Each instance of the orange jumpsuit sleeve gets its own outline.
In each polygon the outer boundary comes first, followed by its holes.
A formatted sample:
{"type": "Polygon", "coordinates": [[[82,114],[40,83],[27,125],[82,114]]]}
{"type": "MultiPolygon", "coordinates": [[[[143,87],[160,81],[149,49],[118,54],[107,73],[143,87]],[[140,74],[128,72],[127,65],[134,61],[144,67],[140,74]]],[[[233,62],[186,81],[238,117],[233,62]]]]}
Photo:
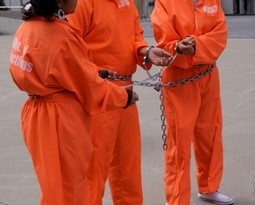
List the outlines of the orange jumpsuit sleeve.
{"type": "MultiPolygon", "coordinates": [[[[143,68],[144,68],[143,61],[144,63],[144,56],[138,54],[139,49],[143,47],[147,47],[149,46],[147,42],[145,40],[143,36],[144,32],[144,31],[140,23],[140,17],[138,12],[135,6],[135,4],[132,4],[135,15],[135,22],[134,20],[135,26],[135,36],[134,49],[136,52],[136,54],[137,64],[143,68]]],[[[149,68],[151,68],[152,64],[150,64],[146,66],[149,68]]]]}
{"type": "Polygon", "coordinates": [[[87,56],[89,56],[89,50],[84,47],[84,43],[78,41],[76,37],[63,42],[58,45],[54,51],[52,56],[52,60],[49,71],[49,76],[57,81],[62,86],[66,89],[75,93],[78,98],[88,113],[93,114],[110,110],[116,107],[125,107],[127,100],[127,94],[125,89],[114,84],[108,81],[102,79],[98,76],[97,67],[91,62],[87,56]]]}
{"type": "Polygon", "coordinates": [[[219,4],[218,8],[218,12],[216,18],[217,18],[216,23],[212,30],[211,31],[201,35],[190,35],[195,39],[196,45],[196,49],[195,58],[193,64],[211,64],[217,60],[223,51],[226,47],[227,41],[227,27],[224,13],[222,9],[219,4]]]}

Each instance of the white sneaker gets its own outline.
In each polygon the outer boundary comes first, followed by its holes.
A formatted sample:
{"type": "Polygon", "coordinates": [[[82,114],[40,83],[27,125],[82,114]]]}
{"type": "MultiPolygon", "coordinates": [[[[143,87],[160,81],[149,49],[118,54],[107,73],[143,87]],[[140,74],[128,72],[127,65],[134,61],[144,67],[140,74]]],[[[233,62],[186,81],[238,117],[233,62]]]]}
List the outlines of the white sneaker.
{"type": "Polygon", "coordinates": [[[234,204],[234,200],[231,198],[223,194],[218,191],[214,192],[206,194],[198,193],[198,198],[202,199],[203,200],[211,202],[216,204],[223,205],[230,205],[234,204]]]}

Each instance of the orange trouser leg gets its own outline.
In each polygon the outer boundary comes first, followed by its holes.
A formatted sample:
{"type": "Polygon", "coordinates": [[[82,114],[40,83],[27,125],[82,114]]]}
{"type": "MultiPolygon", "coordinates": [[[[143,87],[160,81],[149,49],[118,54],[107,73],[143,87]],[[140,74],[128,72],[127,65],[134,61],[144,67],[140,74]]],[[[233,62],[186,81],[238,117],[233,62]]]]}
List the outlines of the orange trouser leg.
{"type": "Polygon", "coordinates": [[[113,153],[117,132],[118,126],[119,126],[117,121],[120,117],[119,110],[114,110],[105,113],[101,113],[96,115],[91,116],[91,120],[92,128],[91,133],[94,150],[88,171],[89,193],[89,197],[90,205],[101,205],[103,204],[102,200],[104,195],[105,186],[109,171],[110,163],[113,153]]]}
{"type": "Polygon", "coordinates": [[[128,108],[112,111],[92,117],[94,122],[93,129],[94,130],[93,137],[93,143],[95,147],[95,153],[94,151],[92,162],[89,169],[89,175],[90,205],[101,205],[106,181],[108,176],[112,196],[113,204],[118,205],[142,205],[143,198],[142,197],[141,174],[141,146],[140,131],[138,119],[137,106],[132,106],[128,108]]]}
{"type": "Polygon", "coordinates": [[[50,97],[37,99],[30,99],[24,106],[22,112],[22,127],[25,143],[31,155],[37,176],[41,189],[41,205],[88,205],[88,199],[87,170],[91,156],[92,150],[92,146],[87,123],[86,114],[83,108],[77,100],[74,95],[63,93],[61,94],[55,94],[50,97]]]}
{"type": "Polygon", "coordinates": [[[167,203],[173,205],[190,205],[190,156],[192,139],[194,139],[195,149],[198,168],[198,184],[209,190],[217,190],[221,178],[222,168],[222,162],[221,129],[221,111],[219,93],[218,71],[215,69],[212,73],[195,82],[171,88],[166,88],[164,92],[165,100],[165,112],[168,125],[167,124],[168,131],[167,138],[168,148],[165,153],[165,189],[167,203]],[[213,180],[213,183],[204,183],[206,182],[213,180]],[[219,156],[219,162],[215,159],[219,156]]]}
{"type": "Polygon", "coordinates": [[[211,74],[211,78],[206,78],[204,83],[213,86],[208,86],[205,93],[203,94],[201,102],[201,108],[199,112],[195,129],[194,142],[195,160],[196,158],[197,169],[196,173],[198,184],[198,191],[202,193],[208,193],[213,192],[219,189],[220,183],[222,177],[223,167],[223,159],[222,136],[222,115],[220,93],[218,73],[218,70],[214,70],[216,71],[211,74]]]}

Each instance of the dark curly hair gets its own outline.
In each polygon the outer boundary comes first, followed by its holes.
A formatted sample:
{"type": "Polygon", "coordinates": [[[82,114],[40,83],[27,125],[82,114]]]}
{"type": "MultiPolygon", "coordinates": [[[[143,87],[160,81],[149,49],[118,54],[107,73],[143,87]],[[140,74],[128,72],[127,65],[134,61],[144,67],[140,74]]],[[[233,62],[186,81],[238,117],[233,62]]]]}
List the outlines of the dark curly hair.
{"type": "Polygon", "coordinates": [[[52,21],[53,19],[54,14],[57,13],[57,12],[59,8],[57,1],[58,0],[31,0],[25,4],[22,9],[22,19],[26,21],[35,16],[40,16],[45,17],[48,21],[52,21]]]}

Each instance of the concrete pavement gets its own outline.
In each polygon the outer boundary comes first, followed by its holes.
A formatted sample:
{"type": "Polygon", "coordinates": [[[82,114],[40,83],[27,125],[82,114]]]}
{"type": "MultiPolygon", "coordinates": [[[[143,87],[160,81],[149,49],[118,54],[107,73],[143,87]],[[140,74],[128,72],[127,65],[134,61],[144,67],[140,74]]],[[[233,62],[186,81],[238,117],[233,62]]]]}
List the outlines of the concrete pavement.
{"type": "MultiPolygon", "coordinates": [[[[225,193],[235,198],[236,205],[255,205],[255,199],[255,86],[255,59],[254,55],[255,51],[255,16],[228,16],[229,34],[228,46],[218,61],[221,77],[221,85],[224,125],[223,135],[224,145],[225,166],[221,189],[219,189],[225,193]]],[[[0,142],[0,205],[38,205],[39,189],[30,158],[24,146],[20,130],[20,110],[23,103],[27,96],[20,92],[14,85],[9,74],[8,67],[8,60],[14,31],[21,21],[0,17],[0,34],[4,33],[9,35],[0,35],[0,142]]],[[[141,87],[136,86],[135,89],[140,97],[140,101],[137,103],[139,107],[142,136],[142,163],[144,198],[144,205],[165,205],[163,186],[163,155],[160,124],[161,126],[158,94],[153,88],[141,87]]],[[[196,188],[194,158],[192,157],[191,175],[192,187],[191,205],[209,205],[209,203],[199,201],[196,197],[196,188]]],[[[155,45],[150,28],[149,21],[142,21],[142,25],[144,26],[146,39],[150,44],[155,45]]],[[[146,73],[139,68],[133,80],[141,80],[147,78],[146,73]]],[[[112,205],[111,201],[108,188],[107,188],[104,203],[106,205],[112,205]]],[[[156,67],[150,72],[154,73],[157,71],[156,67]]]]}

